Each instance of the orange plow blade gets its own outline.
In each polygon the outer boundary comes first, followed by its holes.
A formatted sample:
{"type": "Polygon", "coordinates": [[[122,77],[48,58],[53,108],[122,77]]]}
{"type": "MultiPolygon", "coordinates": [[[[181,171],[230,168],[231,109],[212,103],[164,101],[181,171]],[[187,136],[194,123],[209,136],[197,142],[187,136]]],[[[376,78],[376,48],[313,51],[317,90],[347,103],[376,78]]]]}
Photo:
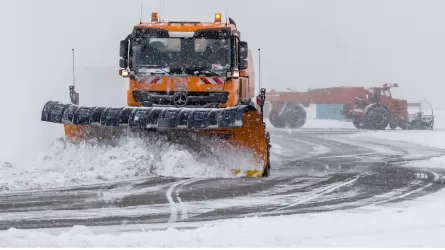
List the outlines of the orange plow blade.
{"type": "Polygon", "coordinates": [[[57,102],[48,102],[43,109],[41,121],[64,124],[65,135],[68,140],[76,142],[87,140],[113,140],[125,135],[136,134],[143,137],[145,133],[157,133],[165,135],[173,141],[182,141],[193,146],[197,138],[209,138],[223,143],[235,150],[245,152],[253,156],[255,164],[251,166],[229,166],[234,175],[252,177],[268,177],[270,169],[269,152],[270,147],[269,136],[266,132],[262,118],[254,106],[244,105],[236,107],[215,109],[159,107],[123,107],[119,108],[87,107],[70,104],[64,104],[57,102]]]}

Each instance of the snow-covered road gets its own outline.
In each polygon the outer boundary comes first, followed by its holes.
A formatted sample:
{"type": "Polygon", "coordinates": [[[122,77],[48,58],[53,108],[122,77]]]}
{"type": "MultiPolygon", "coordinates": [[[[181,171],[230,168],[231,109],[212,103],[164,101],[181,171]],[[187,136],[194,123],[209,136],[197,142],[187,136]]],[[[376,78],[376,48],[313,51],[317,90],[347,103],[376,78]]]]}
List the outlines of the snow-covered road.
{"type": "MultiPolygon", "coordinates": [[[[247,239],[264,232],[275,237],[258,244],[276,246],[317,245],[310,240],[313,235],[290,232],[280,235],[270,231],[279,232],[278,224],[290,218],[299,226],[309,218],[334,221],[339,224],[348,222],[336,221],[328,216],[361,221],[388,204],[403,204],[410,200],[442,191],[444,170],[439,166],[445,149],[424,145],[414,137],[410,139],[406,136],[396,137],[402,133],[408,134],[412,131],[363,132],[353,129],[318,129],[284,130],[272,129],[272,176],[266,179],[218,178],[192,176],[188,178],[162,177],[149,176],[129,181],[120,180],[93,182],[85,186],[74,185],[66,187],[42,185],[38,186],[10,186],[16,183],[22,183],[39,174],[47,174],[48,182],[58,173],[56,169],[38,169],[30,174],[10,172],[11,176],[8,183],[2,183],[9,189],[0,193],[0,228],[9,230],[0,234],[0,246],[27,246],[32,243],[41,246],[104,246],[95,241],[103,237],[105,246],[228,246],[232,243],[238,246],[253,246],[257,243],[237,242],[237,237],[247,239]],[[234,240],[227,242],[211,242],[206,240],[207,235],[199,235],[203,230],[216,234],[215,228],[228,228],[242,222],[241,228],[250,227],[251,233],[237,230],[220,232],[228,237],[232,234],[234,240]],[[286,215],[285,217],[232,220],[216,222],[221,219],[263,216],[286,215]],[[120,241],[135,238],[142,233],[144,240],[135,240],[125,243],[120,241]],[[40,232],[15,229],[9,228],[39,228],[40,232]],[[255,224],[265,220],[273,229],[255,224]],[[137,232],[156,229],[162,232],[137,232]],[[86,225],[90,228],[80,228],[74,225],[86,225]],[[435,162],[436,166],[428,166],[428,162],[435,162]],[[105,234],[118,234],[108,238],[105,234]],[[34,237],[45,240],[35,242],[34,237]],[[12,176],[21,182],[14,182],[12,176]],[[170,233],[175,236],[165,237],[170,233]]],[[[346,245],[343,241],[333,238],[322,242],[318,245],[346,245]]],[[[442,132],[421,131],[424,135],[440,136],[442,132]]],[[[320,230],[328,234],[324,225],[319,223],[320,230]]]]}

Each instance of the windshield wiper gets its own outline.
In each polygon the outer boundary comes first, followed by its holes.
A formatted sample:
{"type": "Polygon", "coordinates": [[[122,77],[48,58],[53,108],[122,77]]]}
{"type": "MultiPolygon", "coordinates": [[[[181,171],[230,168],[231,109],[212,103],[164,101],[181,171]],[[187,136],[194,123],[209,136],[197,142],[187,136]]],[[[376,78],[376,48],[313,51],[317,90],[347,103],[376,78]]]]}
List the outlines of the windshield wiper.
{"type": "Polygon", "coordinates": [[[139,72],[141,68],[142,69],[149,69],[158,70],[162,72],[150,72],[150,74],[152,74],[163,73],[167,74],[171,73],[162,68],[164,66],[160,65],[139,65],[140,69],[139,68],[139,72]]]}
{"type": "Polygon", "coordinates": [[[152,68],[164,67],[161,65],[151,65],[147,64],[149,65],[138,65],[138,67],[154,67],[152,68]]]}
{"type": "MultiPolygon", "coordinates": [[[[186,68],[187,71],[197,71],[199,73],[203,73],[209,75],[214,75],[218,76],[221,74],[218,72],[213,70],[206,67],[189,67],[191,68],[186,68]]],[[[194,73],[196,76],[195,72],[194,73]]]]}

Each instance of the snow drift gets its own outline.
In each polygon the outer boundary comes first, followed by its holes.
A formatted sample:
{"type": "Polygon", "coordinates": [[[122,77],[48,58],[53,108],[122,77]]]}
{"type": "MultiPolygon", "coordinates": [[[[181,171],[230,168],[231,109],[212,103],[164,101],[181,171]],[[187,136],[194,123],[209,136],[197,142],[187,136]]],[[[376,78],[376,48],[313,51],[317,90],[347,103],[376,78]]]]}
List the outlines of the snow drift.
{"type": "Polygon", "coordinates": [[[120,138],[115,145],[107,144],[99,144],[92,142],[77,144],[68,143],[63,140],[56,140],[38,159],[27,164],[16,166],[10,163],[4,163],[0,168],[2,175],[0,179],[0,191],[6,191],[30,189],[40,189],[93,184],[114,181],[125,181],[156,176],[185,177],[234,177],[230,168],[237,167],[244,169],[252,169],[256,165],[253,155],[246,151],[237,149],[231,145],[214,143],[208,140],[199,140],[201,147],[195,148],[188,145],[170,143],[166,138],[158,136],[147,138],[129,137],[120,138]]]}

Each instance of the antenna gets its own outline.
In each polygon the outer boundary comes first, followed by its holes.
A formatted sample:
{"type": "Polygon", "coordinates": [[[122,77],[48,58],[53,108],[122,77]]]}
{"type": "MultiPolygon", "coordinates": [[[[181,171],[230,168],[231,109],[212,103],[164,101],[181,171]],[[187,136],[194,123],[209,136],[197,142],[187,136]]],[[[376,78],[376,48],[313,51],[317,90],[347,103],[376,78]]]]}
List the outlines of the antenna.
{"type": "Polygon", "coordinates": [[[226,8],[226,27],[228,24],[228,8],[226,8]]]}
{"type": "Polygon", "coordinates": [[[259,47],[258,49],[259,57],[258,62],[259,60],[259,88],[261,92],[261,51],[259,47]]]}
{"type": "Polygon", "coordinates": [[[143,8],[143,4],[141,4],[140,17],[140,24],[142,24],[143,8]]]}
{"type": "Polygon", "coordinates": [[[78,94],[75,90],[76,81],[75,80],[75,51],[76,50],[72,49],[72,56],[73,66],[72,64],[73,72],[73,85],[69,86],[69,91],[70,89],[69,95],[70,93],[70,99],[73,104],[78,105],[79,103],[79,92],[78,94]]]}
{"type": "Polygon", "coordinates": [[[160,0],[160,10],[161,14],[159,18],[159,19],[162,23],[164,20],[165,19],[160,18],[164,16],[163,13],[164,15],[164,1],[162,0],[160,0]]]}

